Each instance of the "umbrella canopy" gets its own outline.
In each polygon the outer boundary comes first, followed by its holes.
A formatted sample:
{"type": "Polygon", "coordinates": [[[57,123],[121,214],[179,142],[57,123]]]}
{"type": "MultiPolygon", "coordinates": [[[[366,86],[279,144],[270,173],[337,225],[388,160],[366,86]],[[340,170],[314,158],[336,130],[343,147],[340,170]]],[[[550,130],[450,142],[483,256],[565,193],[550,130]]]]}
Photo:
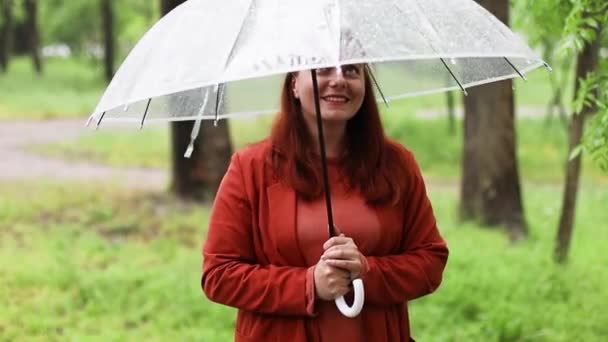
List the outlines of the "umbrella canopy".
{"type": "Polygon", "coordinates": [[[189,0],[164,17],[145,34],[119,68],[91,117],[92,121],[133,121],[143,124],[144,120],[183,120],[220,119],[238,115],[273,113],[278,106],[278,90],[286,72],[356,63],[369,63],[386,100],[428,93],[469,87],[498,80],[516,77],[545,64],[518,36],[473,0],[384,0],[366,1],[344,0],[225,0],[220,4],[211,0],[189,0]]]}

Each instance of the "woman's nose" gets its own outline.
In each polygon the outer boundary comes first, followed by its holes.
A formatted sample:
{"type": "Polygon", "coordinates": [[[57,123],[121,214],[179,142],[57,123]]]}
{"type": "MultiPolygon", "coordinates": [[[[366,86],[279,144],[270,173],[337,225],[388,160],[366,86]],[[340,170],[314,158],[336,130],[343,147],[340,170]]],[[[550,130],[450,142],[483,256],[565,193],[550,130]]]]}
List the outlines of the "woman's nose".
{"type": "Polygon", "coordinates": [[[330,83],[329,81],[330,86],[336,87],[338,86],[342,86],[345,84],[345,80],[342,71],[341,67],[337,67],[332,70],[332,71],[330,75],[330,83]]]}

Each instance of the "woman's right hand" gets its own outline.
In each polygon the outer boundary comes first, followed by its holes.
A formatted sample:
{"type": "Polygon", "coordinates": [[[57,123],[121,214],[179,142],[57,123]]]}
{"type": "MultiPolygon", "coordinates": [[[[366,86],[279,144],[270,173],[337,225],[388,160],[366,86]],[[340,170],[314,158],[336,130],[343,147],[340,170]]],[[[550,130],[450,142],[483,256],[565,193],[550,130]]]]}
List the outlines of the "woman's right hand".
{"type": "Polygon", "coordinates": [[[315,267],[314,274],[315,289],[317,297],[323,300],[333,300],[346,294],[350,291],[350,286],[352,279],[349,271],[328,265],[324,260],[319,260],[315,267]]]}

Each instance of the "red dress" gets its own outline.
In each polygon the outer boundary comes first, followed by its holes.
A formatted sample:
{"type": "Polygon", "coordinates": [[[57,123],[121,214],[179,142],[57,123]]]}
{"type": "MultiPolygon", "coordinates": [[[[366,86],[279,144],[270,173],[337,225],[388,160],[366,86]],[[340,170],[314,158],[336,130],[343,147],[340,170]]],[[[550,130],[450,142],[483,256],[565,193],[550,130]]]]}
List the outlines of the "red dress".
{"type": "Polygon", "coordinates": [[[362,341],[410,341],[407,301],[431,293],[439,286],[448,255],[447,248],[437,229],[435,220],[419,169],[411,153],[402,149],[409,162],[410,176],[408,189],[399,204],[376,207],[368,207],[357,193],[346,192],[336,175],[340,166],[331,163],[335,223],[342,233],[353,238],[359,249],[366,257],[368,267],[362,278],[365,288],[365,305],[360,315],[354,319],[344,318],[337,310],[334,303],[314,299],[314,265],[323,251],[322,244],[328,239],[323,201],[304,202],[298,199],[294,190],[273,178],[268,156],[270,145],[267,141],[247,148],[234,155],[214,202],[207,238],[203,250],[203,273],[201,282],[204,292],[210,300],[238,308],[235,341],[285,341],[294,342],[335,340],[362,341]]]}

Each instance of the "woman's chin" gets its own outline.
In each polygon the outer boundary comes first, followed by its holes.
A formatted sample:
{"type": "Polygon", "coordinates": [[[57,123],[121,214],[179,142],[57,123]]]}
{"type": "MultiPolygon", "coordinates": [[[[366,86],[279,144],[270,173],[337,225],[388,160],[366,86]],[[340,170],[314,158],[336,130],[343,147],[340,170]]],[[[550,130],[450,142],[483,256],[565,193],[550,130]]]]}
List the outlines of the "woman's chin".
{"type": "Polygon", "coordinates": [[[324,121],[331,122],[342,122],[347,121],[352,118],[355,114],[356,113],[349,113],[340,111],[330,110],[322,111],[322,117],[324,121]]]}

